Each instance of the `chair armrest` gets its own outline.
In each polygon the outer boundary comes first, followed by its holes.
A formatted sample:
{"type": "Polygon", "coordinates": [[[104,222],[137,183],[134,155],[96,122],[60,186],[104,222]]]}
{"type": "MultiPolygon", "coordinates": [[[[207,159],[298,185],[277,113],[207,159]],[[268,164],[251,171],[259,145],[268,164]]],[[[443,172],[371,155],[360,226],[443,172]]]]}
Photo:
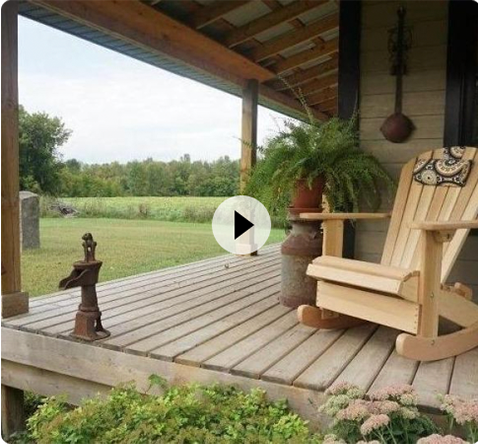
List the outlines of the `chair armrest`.
{"type": "Polygon", "coordinates": [[[300,219],[317,221],[328,220],[353,220],[362,219],[381,220],[386,219],[391,217],[391,213],[300,213],[300,219]]]}
{"type": "Polygon", "coordinates": [[[410,228],[413,229],[428,231],[449,231],[461,229],[473,229],[478,228],[478,220],[462,220],[458,221],[431,221],[413,222],[410,224],[410,228]]]}

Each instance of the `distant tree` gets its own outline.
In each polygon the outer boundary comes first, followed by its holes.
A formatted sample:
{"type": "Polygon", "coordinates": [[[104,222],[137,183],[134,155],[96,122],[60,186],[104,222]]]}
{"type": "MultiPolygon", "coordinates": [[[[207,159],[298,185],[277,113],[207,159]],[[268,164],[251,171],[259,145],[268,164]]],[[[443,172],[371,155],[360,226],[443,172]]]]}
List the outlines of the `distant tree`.
{"type": "Polygon", "coordinates": [[[60,189],[60,172],[62,168],[61,155],[58,149],[67,142],[71,134],[70,130],[66,128],[61,119],[57,117],[52,117],[45,113],[29,113],[20,105],[19,110],[19,116],[20,184],[21,189],[50,194],[57,194],[60,189]]]}

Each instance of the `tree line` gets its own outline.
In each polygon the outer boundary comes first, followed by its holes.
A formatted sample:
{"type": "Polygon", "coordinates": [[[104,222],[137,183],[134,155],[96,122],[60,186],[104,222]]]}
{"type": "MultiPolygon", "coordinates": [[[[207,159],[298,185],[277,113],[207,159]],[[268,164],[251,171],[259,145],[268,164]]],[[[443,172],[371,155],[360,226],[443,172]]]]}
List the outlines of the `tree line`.
{"type": "Polygon", "coordinates": [[[157,161],[151,158],[141,161],[134,161],[123,164],[116,162],[101,164],[86,164],[75,159],[63,160],[59,150],[68,140],[72,133],[58,117],[52,117],[45,113],[29,113],[20,105],[19,112],[20,178],[21,189],[43,194],[66,197],[104,197],[127,196],[230,196],[238,193],[239,179],[239,162],[226,156],[213,161],[193,161],[187,153],[179,159],[167,162],[157,161]]]}

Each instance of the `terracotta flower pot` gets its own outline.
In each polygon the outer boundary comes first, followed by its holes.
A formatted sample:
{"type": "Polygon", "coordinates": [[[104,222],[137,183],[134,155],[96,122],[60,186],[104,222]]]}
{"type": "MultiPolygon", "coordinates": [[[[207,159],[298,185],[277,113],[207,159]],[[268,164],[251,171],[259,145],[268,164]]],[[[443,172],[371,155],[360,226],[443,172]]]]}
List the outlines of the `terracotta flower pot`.
{"type": "Polygon", "coordinates": [[[296,191],[294,196],[292,200],[292,208],[308,208],[317,209],[321,206],[324,185],[324,181],[323,177],[319,177],[312,182],[312,186],[311,189],[308,185],[308,181],[303,179],[297,181],[296,186],[296,191]]]}

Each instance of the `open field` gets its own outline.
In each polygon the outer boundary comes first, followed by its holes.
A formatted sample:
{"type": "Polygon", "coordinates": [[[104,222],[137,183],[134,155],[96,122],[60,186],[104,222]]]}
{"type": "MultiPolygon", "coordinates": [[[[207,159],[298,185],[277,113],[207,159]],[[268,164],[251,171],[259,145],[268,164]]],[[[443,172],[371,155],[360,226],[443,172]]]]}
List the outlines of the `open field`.
{"type": "MultiPolygon", "coordinates": [[[[25,251],[22,255],[22,288],[33,296],[57,291],[58,282],[70,273],[72,263],[82,258],[83,254],[81,236],[86,232],[91,232],[98,242],[97,257],[104,262],[100,275],[101,281],[109,280],[190,262],[226,253],[217,243],[213,236],[210,224],[203,224],[168,222],[145,220],[133,220],[74,218],[41,218],[41,249],[25,251]]],[[[283,230],[273,229],[268,243],[282,241],[285,235],[283,230]]]]}
{"type": "MultiPolygon", "coordinates": [[[[210,222],[216,209],[228,197],[165,197],[147,196],[145,197],[109,197],[61,198],[57,200],[71,205],[79,212],[78,217],[96,218],[135,219],[145,219],[184,222],[210,222]]],[[[42,215],[48,216],[47,206],[52,203],[52,199],[46,198],[42,200],[42,215]]]]}

